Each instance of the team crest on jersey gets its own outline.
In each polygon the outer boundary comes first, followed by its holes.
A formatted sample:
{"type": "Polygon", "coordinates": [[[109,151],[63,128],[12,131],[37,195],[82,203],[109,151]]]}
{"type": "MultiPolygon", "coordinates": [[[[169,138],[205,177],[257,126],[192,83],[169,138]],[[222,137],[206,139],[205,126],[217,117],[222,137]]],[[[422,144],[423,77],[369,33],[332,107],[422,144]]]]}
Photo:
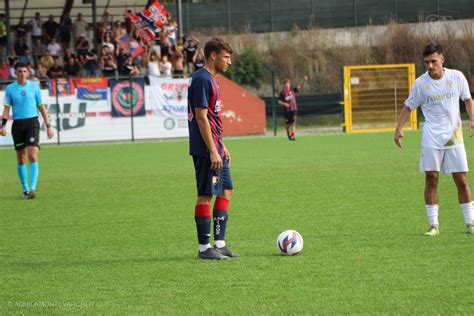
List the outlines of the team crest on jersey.
{"type": "Polygon", "coordinates": [[[222,105],[222,101],[221,100],[217,100],[216,102],[215,109],[215,113],[220,112],[221,110],[222,105]]]}
{"type": "Polygon", "coordinates": [[[453,84],[453,81],[451,80],[447,80],[447,85],[451,88],[453,84]]]}
{"type": "Polygon", "coordinates": [[[218,184],[219,180],[219,177],[217,176],[213,176],[212,179],[212,183],[214,186],[218,184]]]}
{"type": "Polygon", "coordinates": [[[21,91],[21,95],[24,96],[26,95],[26,91],[21,91]]]}
{"type": "Polygon", "coordinates": [[[425,92],[429,91],[430,90],[430,86],[427,84],[423,86],[425,87],[424,88],[425,92]]]}

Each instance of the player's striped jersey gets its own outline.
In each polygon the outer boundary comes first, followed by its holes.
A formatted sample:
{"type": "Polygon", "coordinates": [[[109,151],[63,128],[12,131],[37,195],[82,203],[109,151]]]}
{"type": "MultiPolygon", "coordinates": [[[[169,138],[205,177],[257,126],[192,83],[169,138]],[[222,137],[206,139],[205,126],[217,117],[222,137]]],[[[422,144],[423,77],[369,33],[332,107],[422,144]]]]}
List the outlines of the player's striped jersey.
{"type": "Polygon", "coordinates": [[[297,106],[295,93],[298,92],[298,87],[297,89],[296,87],[289,90],[282,90],[279,96],[279,100],[285,102],[289,103],[290,107],[289,108],[285,107],[284,108],[285,111],[297,111],[297,106]]]}
{"type": "Polygon", "coordinates": [[[13,110],[12,112],[13,120],[22,119],[26,119],[31,118],[38,117],[38,106],[43,104],[41,92],[37,83],[29,81],[24,85],[21,85],[16,82],[12,83],[8,85],[5,92],[4,106],[11,106],[13,110]]]}
{"type": "Polygon", "coordinates": [[[441,79],[437,80],[432,79],[428,72],[416,79],[405,105],[412,110],[420,106],[425,118],[425,122],[423,127],[422,146],[427,148],[442,149],[462,145],[463,143],[462,126],[460,114],[459,100],[464,101],[471,98],[468,84],[466,79],[460,71],[448,69],[445,69],[445,73],[441,79]]]}
{"type": "Polygon", "coordinates": [[[219,86],[217,82],[213,77],[206,68],[196,71],[192,76],[188,92],[188,117],[189,137],[190,155],[197,156],[209,156],[209,151],[200,132],[197,122],[195,108],[207,108],[208,112],[207,116],[210,126],[213,141],[220,155],[223,156],[224,146],[222,138],[223,132],[220,114],[221,108],[221,102],[219,86]]]}

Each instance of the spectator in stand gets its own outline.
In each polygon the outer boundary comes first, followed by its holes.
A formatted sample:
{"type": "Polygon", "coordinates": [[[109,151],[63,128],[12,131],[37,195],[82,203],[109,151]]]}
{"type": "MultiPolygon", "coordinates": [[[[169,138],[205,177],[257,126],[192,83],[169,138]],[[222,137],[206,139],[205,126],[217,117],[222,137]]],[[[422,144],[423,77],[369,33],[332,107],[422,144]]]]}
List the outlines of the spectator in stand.
{"type": "Polygon", "coordinates": [[[47,76],[50,78],[59,78],[64,77],[64,74],[63,69],[60,64],[59,58],[55,57],[57,58],[54,58],[54,62],[53,66],[50,67],[47,73],[47,76]]]}
{"type": "Polygon", "coordinates": [[[74,57],[68,57],[70,58],[66,59],[66,62],[64,66],[64,72],[65,76],[70,77],[75,77],[79,76],[80,72],[80,68],[78,63],[74,57]]]}
{"type": "Polygon", "coordinates": [[[37,68],[36,75],[39,80],[42,81],[49,79],[47,75],[47,68],[45,68],[40,62],[37,66],[37,68]]]}
{"type": "Polygon", "coordinates": [[[152,48],[150,48],[149,51],[147,66],[148,72],[148,76],[158,77],[160,76],[159,57],[155,50],[152,48]]]}
{"type": "Polygon", "coordinates": [[[173,77],[178,78],[183,78],[184,76],[184,56],[182,52],[178,51],[175,47],[176,46],[171,46],[170,54],[173,71],[173,77]]]}
{"type": "Polygon", "coordinates": [[[176,35],[178,28],[176,21],[175,22],[169,13],[168,14],[168,23],[163,27],[167,29],[169,42],[170,45],[176,45],[177,43],[176,39],[176,35]]]}
{"type": "Polygon", "coordinates": [[[117,21],[115,24],[115,28],[113,30],[113,41],[116,43],[120,43],[120,39],[123,35],[127,34],[126,28],[124,23],[121,23],[117,21]]]}
{"type": "Polygon", "coordinates": [[[205,58],[202,52],[198,52],[195,56],[194,61],[194,72],[199,70],[203,68],[204,68],[205,64],[205,58]]]}
{"type": "Polygon", "coordinates": [[[47,69],[48,69],[54,65],[54,60],[52,56],[51,56],[49,51],[46,51],[42,57],[41,58],[40,63],[47,69]]]}
{"type": "Polygon", "coordinates": [[[39,62],[40,63],[41,58],[47,50],[45,46],[39,38],[36,38],[35,42],[33,42],[32,47],[32,53],[34,62],[35,63],[33,64],[37,66],[39,62]]]}
{"type": "Polygon", "coordinates": [[[10,72],[8,64],[6,60],[1,60],[0,65],[0,82],[1,80],[0,88],[3,88],[5,83],[10,79],[10,72]]]}
{"type": "Polygon", "coordinates": [[[70,47],[71,37],[71,33],[73,24],[71,19],[68,13],[65,13],[61,18],[59,30],[59,34],[61,42],[63,46],[64,51],[70,47]]]}
{"type": "Polygon", "coordinates": [[[27,23],[31,30],[31,40],[33,43],[36,42],[36,39],[41,39],[39,40],[43,41],[43,23],[41,19],[41,16],[39,12],[36,12],[35,17],[27,23]]]}
{"type": "Polygon", "coordinates": [[[9,64],[11,64],[16,61],[17,63],[19,59],[14,49],[10,49],[10,52],[8,56],[7,55],[7,60],[9,64]]]}
{"type": "Polygon", "coordinates": [[[64,63],[66,63],[70,58],[74,58],[77,62],[76,57],[77,56],[73,53],[72,52],[71,48],[66,48],[64,52],[63,59],[64,63]]]}
{"type": "Polygon", "coordinates": [[[177,40],[176,49],[180,51],[184,54],[185,54],[185,38],[183,37],[179,37],[177,40]]]}
{"type": "Polygon", "coordinates": [[[44,32],[43,33],[45,37],[46,43],[51,43],[53,39],[56,39],[59,33],[60,25],[55,21],[54,20],[54,16],[49,14],[49,18],[43,25],[44,32]]]}
{"type": "Polygon", "coordinates": [[[124,21],[125,29],[128,34],[132,34],[135,29],[134,23],[133,23],[131,18],[130,17],[131,12],[132,14],[132,10],[128,9],[127,8],[124,12],[124,21]]]}
{"type": "Polygon", "coordinates": [[[29,48],[27,44],[25,43],[25,39],[21,38],[20,38],[16,40],[14,45],[14,49],[16,56],[22,56],[24,55],[26,50],[29,50],[29,48]]]}
{"type": "Polygon", "coordinates": [[[102,47],[109,47],[112,52],[116,52],[115,45],[112,41],[111,33],[104,33],[102,40],[102,47]]]}
{"type": "Polygon", "coordinates": [[[127,51],[124,48],[120,47],[119,49],[119,53],[118,53],[116,58],[116,62],[118,69],[118,70],[120,74],[123,70],[124,65],[125,67],[126,61],[129,55],[127,51]]]}
{"type": "Polygon", "coordinates": [[[48,44],[47,49],[50,53],[53,58],[59,57],[61,50],[61,46],[57,43],[55,38],[51,38],[51,42],[48,44]]]}
{"type": "Polygon", "coordinates": [[[85,59],[87,54],[89,50],[89,43],[86,38],[85,34],[82,34],[77,42],[75,47],[76,49],[76,54],[78,58],[81,63],[85,63],[85,59]]]}
{"type": "Polygon", "coordinates": [[[98,60],[97,51],[93,48],[85,57],[84,68],[86,77],[97,77],[99,74],[98,69],[99,71],[99,64],[98,60]]]}
{"type": "Polygon", "coordinates": [[[107,35],[111,37],[112,36],[113,26],[113,17],[106,11],[105,11],[99,23],[98,34],[97,33],[99,40],[100,38],[103,44],[103,40],[107,35]]]}
{"type": "Polygon", "coordinates": [[[17,39],[22,38],[26,40],[27,32],[27,26],[24,21],[24,19],[25,18],[21,17],[18,24],[15,26],[16,38],[17,39]]]}
{"type": "Polygon", "coordinates": [[[186,69],[189,76],[190,75],[195,71],[194,68],[194,62],[196,53],[197,53],[199,41],[192,36],[190,36],[187,40],[185,44],[186,65],[186,69]]]}
{"type": "Polygon", "coordinates": [[[6,47],[8,38],[7,35],[8,30],[7,29],[6,18],[5,14],[1,13],[0,16],[0,56],[3,56],[4,52],[4,47],[6,47]]]}
{"type": "Polygon", "coordinates": [[[168,61],[168,55],[163,55],[162,57],[161,55],[160,70],[160,71],[164,77],[171,77],[172,75],[172,66],[171,62],[168,61]]]}
{"type": "Polygon", "coordinates": [[[74,39],[74,43],[78,42],[83,35],[85,38],[88,33],[89,29],[88,23],[84,20],[81,13],[79,13],[76,20],[74,22],[72,27],[74,39]]]}
{"type": "Polygon", "coordinates": [[[166,28],[163,28],[159,34],[160,40],[161,53],[159,54],[162,56],[169,55],[169,50],[170,44],[168,35],[170,34],[166,28]]]}
{"type": "Polygon", "coordinates": [[[16,79],[17,77],[15,69],[15,65],[18,63],[18,59],[16,58],[9,63],[10,68],[9,69],[9,73],[10,79],[16,79]]]}
{"type": "MultiPolygon", "coordinates": [[[[114,60],[113,55],[109,54],[104,54],[101,59],[100,65],[102,73],[103,76],[110,77],[114,77],[116,74],[117,66],[114,60]]],[[[106,50],[109,48],[105,48],[106,50]]]]}
{"type": "Polygon", "coordinates": [[[25,50],[25,53],[19,57],[19,62],[26,64],[34,64],[34,61],[29,50],[25,50]]]}
{"type": "Polygon", "coordinates": [[[37,76],[36,77],[36,72],[32,64],[26,64],[29,76],[28,78],[29,80],[34,82],[38,84],[39,85],[41,85],[41,83],[37,76]]]}
{"type": "Polygon", "coordinates": [[[133,57],[129,56],[126,61],[121,73],[119,74],[122,76],[138,76],[140,75],[140,71],[138,67],[135,65],[134,64],[133,57]]]}

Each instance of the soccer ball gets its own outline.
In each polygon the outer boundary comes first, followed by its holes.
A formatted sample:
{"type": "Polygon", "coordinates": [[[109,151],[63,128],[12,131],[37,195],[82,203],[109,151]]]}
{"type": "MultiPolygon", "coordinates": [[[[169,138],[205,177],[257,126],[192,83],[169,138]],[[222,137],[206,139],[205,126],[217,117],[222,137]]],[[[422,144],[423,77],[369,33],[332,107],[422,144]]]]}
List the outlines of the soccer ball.
{"type": "Polygon", "coordinates": [[[297,231],[293,230],[286,230],[279,235],[277,239],[277,247],[281,254],[287,256],[292,255],[296,255],[302,251],[303,247],[303,239],[301,235],[297,231]]]}

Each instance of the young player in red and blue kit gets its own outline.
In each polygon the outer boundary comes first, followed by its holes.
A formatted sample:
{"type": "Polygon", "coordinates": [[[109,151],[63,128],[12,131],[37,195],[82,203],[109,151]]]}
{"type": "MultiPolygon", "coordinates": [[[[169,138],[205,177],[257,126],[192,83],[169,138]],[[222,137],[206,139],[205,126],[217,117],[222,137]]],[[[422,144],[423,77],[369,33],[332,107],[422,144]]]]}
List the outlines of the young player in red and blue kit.
{"type": "Polygon", "coordinates": [[[214,77],[220,72],[225,72],[231,64],[231,58],[232,50],[228,44],[219,38],[214,38],[205,44],[204,52],[206,60],[206,66],[193,74],[188,91],[188,118],[190,154],[193,158],[197,185],[197,198],[194,212],[199,244],[198,258],[219,260],[240,256],[226,245],[225,236],[228,217],[227,213],[231,196],[233,191],[233,186],[230,171],[230,165],[231,157],[222,140],[223,131],[220,114],[221,106],[221,98],[218,84],[214,77]],[[214,236],[215,244],[213,248],[210,244],[211,224],[211,211],[210,206],[213,196],[216,196],[212,216],[214,224],[214,236]]]}

